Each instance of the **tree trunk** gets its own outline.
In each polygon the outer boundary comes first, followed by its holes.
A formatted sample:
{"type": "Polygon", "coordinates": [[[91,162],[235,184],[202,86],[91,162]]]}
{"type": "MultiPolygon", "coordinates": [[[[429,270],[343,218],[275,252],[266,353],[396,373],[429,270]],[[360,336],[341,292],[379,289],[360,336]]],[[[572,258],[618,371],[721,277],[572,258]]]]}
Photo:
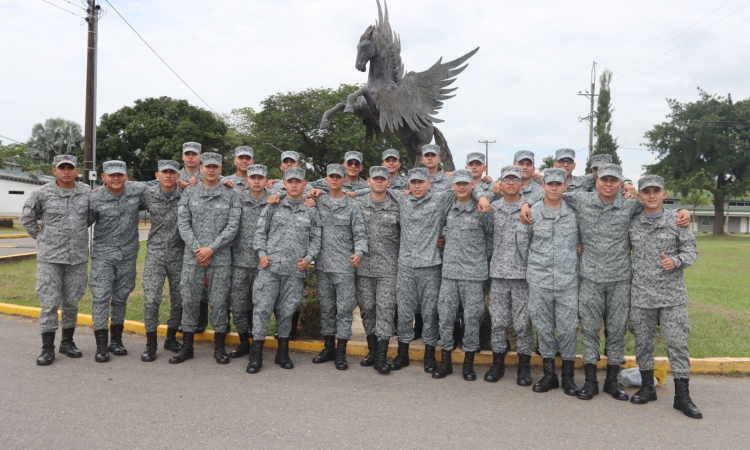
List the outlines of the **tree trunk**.
{"type": "Polygon", "coordinates": [[[725,194],[720,191],[714,191],[714,203],[715,211],[713,233],[716,234],[724,234],[724,223],[725,219],[724,214],[724,208],[725,194]]]}

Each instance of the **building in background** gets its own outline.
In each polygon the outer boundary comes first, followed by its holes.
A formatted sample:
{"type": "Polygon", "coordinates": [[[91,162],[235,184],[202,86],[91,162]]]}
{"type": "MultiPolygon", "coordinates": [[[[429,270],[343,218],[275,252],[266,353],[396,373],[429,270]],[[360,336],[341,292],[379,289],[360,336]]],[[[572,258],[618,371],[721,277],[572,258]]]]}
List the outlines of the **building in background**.
{"type": "MultiPolygon", "coordinates": [[[[730,233],[750,233],[750,198],[733,198],[725,200],[724,207],[724,214],[725,232],[730,233]]],[[[713,232],[714,220],[715,213],[713,203],[713,198],[711,198],[712,205],[698,206],[695,210],[695,218],[690,228],[695,232],[705,232],[709,233],[713,232]]],[[[693,211],[693,205],[680,205],[682,198],[679,194],[675,195],[668,191],[668,196],[664,202],[664,207],[670,209],[687,209],[692,215],[693,211]]]]}
{"type": "Polygon", "coordinates": [[[30,196],[33,191],[54,180],[54,177],[48,176],[42,176],[34,178],[21,171],[0,169],[0,216],[11,217],[20,217],[25,202],[30,196]]]}

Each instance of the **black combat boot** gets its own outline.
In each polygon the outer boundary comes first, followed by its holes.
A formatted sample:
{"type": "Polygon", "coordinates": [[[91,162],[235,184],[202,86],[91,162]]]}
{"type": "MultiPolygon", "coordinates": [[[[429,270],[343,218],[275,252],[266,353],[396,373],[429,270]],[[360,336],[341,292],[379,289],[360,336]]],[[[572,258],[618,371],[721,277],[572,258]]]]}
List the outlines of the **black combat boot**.
{"type": "Polygon", "coordinates": [[[319,364],[334,360],[336,356],[336,340],[335,336],[324,336],[324,349],[311,361],[316,364],[319,364]]]}
{"type": "Polygon", "coordinates": [[[55,332],[54,331],[50,332],[42,333],[42,343],[43,341],[42,353],[38,356],[37,361],[37,365],[43,366],[52,364],[55,358],[55,345],[54,347],[55,332]]]}
{"type": "Polygon", "coordinates": [[[82,357],[82,354],[75,344],[73,340],[73,336],[75,331],[75,327],[71,327],[73,328],[62,329],[62,339],[60,343],[59,352],[65,354],[69,357],[76,358],[82,357]]]}
{"type": "Polygon", "coordinates": [[[110,325],[110,343],[108,347],[108,351],[118,356],[122,356],[127,355],[127,351],[122,342],[122,336],[124,325],[121,324],[117,325],[110,325]]]}
{"type": "Polygon", "coordinates": [[[249,354],[250,348],[249,336],[249,332],[245,332],[243,333],[239,333],[240,344],[236,349],[230,352],[228,356],[231,358],[238,358],[249,354]]]}
{"type": "Polygon", "coordinates": [[[369,367],[374,365],[376,360],[377,346],[377,337],[374,335],[368,335],[367,337],[368,353],[365,357],[360,363],[361,366],[369,367]]]}
{"type": "Polygon", "coordinates": [[[610,394],[615,399],[623,401],[627,401],[629,398],[628,394],[619,386],[618,378],[620,367],[619,365],[607,365],[607,373],[603,387],[603,391],[610,394]]]}
{"type": "Polygon", "coordinates": [[[523,354],[518,354],[519,363],[517,371],[517,385],[522,386],[530,386],[532,383],[532,379],[530,373],[530,365],[531,355],[523,354]]]}
{"type": "Polygon", "coordinates": [[[414,340],[422,338],[423,324],[423,318],[421,313],[417,313],[415,314],[414,325],[414,329],[413,327],[414,333],[414,340]]]}
{"type": "Polygon", "coordinates": [[[95,355],[95,362],[108,362],[110,359],[108,351],[108,335],[109,331],[106,329],[99,330],[94,331],[97,348],[97,351],[95,355]]]}
{"type": "Polygon", "coordinates": [[[264,344],[264,340],[254,339],[253,340],[250,352],[250,361],[247,367],[246,372],[252,374],[258,373],[262,367],[263,358],[263,354],[262,352],[264,344]]]}
{"type": "Polygon", "coordinates": [[[275,364],[279,365],[282,369],[293,369],[294,366],[289,356],[289,338],[279,338],[278,341],[277,352],[275,358],[275,364]]]}
{"type": "Polygon", "coordinates": [[[563,360],[562,367],[562,371],[561,384],[565,394],[567,395],[574,396],[578,394],[578,388],[574,381],[575,371],[575,360],[563,360]]]}
{"type": "Polygon", "coordinates": [[[543,366],[544,376],[533,386],[532,391],[542,393],[547,392],[551,389],[555,389],[559,388],[559,380],[555,370],[555,358],[543,358],[543,366]]]}
{"type": "Polygon", "coordinates": [[[492,382],[496,382],[504,376],[505,368],[505,359],[506,353],[493,352],[493,363],[489,370],[486,373],[484,377],[485,381],[492,382]]]}
{"type": "Polygon", "coordinates": [[[335,358],[335,366],[337,370],[348,370],[348,363],[346,357],[346,351],[348,339],[338,339],[335,358]]]}
{"type": "Polygon", "coordinates": [[[674,378],[675,390],[675,394],[673,408],[683,411],[683,414],[691,418],[700,419],[703,417],[701,412],[692,401],[689,394],[689,378],[674,378]]]}
{"type": "Polygon", "coordinates": [[[657,401],[657,396],[654,381],[653,370],[640,370],[642,387],[631,397],[630,402],[634,404],[645,404],[651,401],[657,401]]]}
{"type": "Polygon", "coordinates": [[[157,338],[157,332],[155,331],[153,332],[146,332],[147,341],[145,349],[141,356],[141,360],[144,362],[153,362],[156,358],[156,352],[158,347],[157,338]]]}
{"type": "Polygon", "coordinates": [[[208,324],[208,314],[209,306],[207,302],[200,301],[200,305],[198,325],[196,327],[195,334],[199,334],[204,333],[206,329],[208,324]]]}
{"type": "Polygon", "coordinates": [[[424,345],[424,350],[423,363],[424,371],[427,373],[434,373],[437,368],[437,362],[435,356],[435,347],[428,345],[424,345]]]}
{"type": "Polygon", "coordinates": [[[398,342],[398,352],[396,357],[389,365],[391,370],[398,370],[409,365],[409,343],[398,342]]]}
{"type": "Polygon", "coordinates": [[[594,396],[599,394],[599,388],[597,378],[597,369],[596,364],[589,363],[584,365],[585,377],[585,381],[583,387],[579,389],[577,396],[579,399],[588,400],[592,399],[594,396]]]}
{"type": "Polygon", "coordinates": [[[194,357],[194,350],[193,345],[194,337],[194,333],[184,332],[183,335],[183,343],[178,353],[169,359],[169,364],[179,364],[184,362],[194,357]]]}
{"type": "Polygon", "coordinates": [[[291,321],[291,329],[289,337],[289,340],[296,340],[297,338],[298,327],[300,316],[300,312],[296,310],[293,314],[291,321]]]}
{"type": "Polygon", "coordinates": [[[218,364],[228,364],[230,361],[229,357],[225,349],[225,343],[226,333],[214,332],[214,343],[215,341],[214,358],[218,364]]]}
{"type": "Polygon", "coordinates": [[[452,360],[452,351],[448,350],[441,349],[442,360],[437,370],[432,373],[432,378],[436,379],[440,379],[444,378],[448,375],[453,373],[452,360]]]}
{"type": "Polygon", "coordinates": [[[176,338],[176,334],[179,330],[175,328],[167,328],[166,338],[163,347],[165,350],[169,350],[175,353],[179,352],[181,345],[176,338]]]}
{"type": "Polygon", "coordinates": [[[462,371],[464,380],[469,381],[476,381],[476,374],[473,367],[475,352],[465,352],[464,360],[463,365],[462,371]]]}
{"type": "Polygon", "coordinates": [[[378,340],[377,347],[376,361],[373,367],[377,371],[382,374],[389,374],[391,369],[388,363],[387,358],[387,354],[389,346],[389,339],[378,340]]]}

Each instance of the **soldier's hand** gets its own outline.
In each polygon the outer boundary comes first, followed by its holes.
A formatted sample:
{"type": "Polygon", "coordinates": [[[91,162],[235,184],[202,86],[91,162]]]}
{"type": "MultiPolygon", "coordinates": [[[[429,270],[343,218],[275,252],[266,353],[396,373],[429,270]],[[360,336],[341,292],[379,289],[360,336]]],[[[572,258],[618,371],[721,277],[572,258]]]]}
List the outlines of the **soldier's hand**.
{"type": "Polygon", "coordinates": [[[531,225],[532,221],[532,216],[530,211],[530,207],[528,203],[524,203],[521,210],[520,215],[520,221],[525,225],[531,225]]]}
{"type": "Polygon", "coordinates": [[[260,260],[260,266],[265,269],[269,267],[271,260],[271,258],[267,256],[263,256],[260,260]]]}
{"type": "Polygon", "coordinates": [[[96,187],[94,190],[93,189],[91,193],[95,193],[100,190],[103,186],[104,185],[96,187]]]}
{"type": "Polygon", "coordinates": [[[196,173],[190,180],[188,184],[191,186],[193,186],[197,185],[198,181],[198,174],[196,171],[196,173]]]}
{"type": "Polygon", "coordinates": [[[501,192],[500,184],[500,180],[497,181],[492,188],[492,192],[497,196],[500,196],[500,190],[501,192]]]}
{"type": "Polygon", "coordinates": [[[38,221],[38,229],[37,231],[41,230],[43,225],[43,222],[42,221],[38,221]]]}
{"type": "Polygon", "coordinates": [[[624,183],[622,189],[624,198],[636,198],[637,195],[635,187],[632,184],[628,183],[624,183]]]}
{"type": "Polygon", "coordinates": [[[305,271],[307,268],[309,264],[309,262],[304,258],[299,258],[297,268],[301,271],[305,271]]]}
{"type": "Polygon", "coordinates": [[[184,190],[185,188],[189,186],[189,183],[185,181],[181,180],[178,180],[177,183],[180,188],[180,189],[184,190]]]}
{"type": "Polygon", "coordinates": [[[444,235],[441,235],[438,240],[437,243],[437,247],[441,249],[444,247],[446,240],[444,235]]]}
{"type": "Polygon", "coordinates": [[[346,193],[350,198],[354,198],[356,197],[356,193],[353,191],[351,191],[346,193]]]}
{"type": "Polygon", "coordinates": [[[580,255],[581,255],[583,251],[583,247],[582,244],[577,244],[577,254],[580,255]]]}
{"type": "Polygon", "coordinates": [[[199,263],[208,259],[213,255],[214,251],[214,250],[209,247],[203,247],[195,251],[195,257],[196,259],[199,263]]]}
{"type": "Polygon", "coordinates": [[[202,261],[199,261],[199,265],[203,267],[207,267],[210,266],[211,262],[211,259],[209,258],[206,259],[202,261]]]}
{"type": "Polygon", "coordinates": [[[688,227],[691,223],[691,218],[690,214],[687,210],[683,209],[679,211],[678,212],[678,217],[676,223],[678,226],[683,227],[688,227]]]}
{"type": "Polygon", "coordinates": [[[312,189],[308,194],[307,198],[312,198],[314,199],[321,195],[322,193],[323,192],[319,189],[312,189]]]}
{"type": "Polygon", "coordinates": [[[267,204],[275,204],[279,203],[280,199],[279,195],[274,194],[274,195],[269,196],[269,197],[267,200],[267,204]]]}
{"type": "Polygon", "coordinates": [[[453,172],[445,172],[445,174],[447,177],[451,177],[453,176],[453,172]]]}
{"type": "Polygon", "coordinates": [[[231,189],[235,188],[234,187],[234,183],[227,178],[226,178],[222,180],[222,184],[228,188],[231,189]]]}
{"type": "Polygon", "coordinates": [[[478,205],[478,211],[481,213],[486,213],[490,212],[491,208],[491,204],[487,198],[483,196],[479,198],[478,205]]]}
{"type": "Polygon", "coordinates": [[[353,267],[357,268],[360,266],[361,260],[360,256],[355,254],[354,254],[350,256],[350,262],[353,267]]]}
{"type": "Polygon", "coordinates": [[[532,174],[532,178],[535,179],[539,179],[543,177],[544,176],[540,173],[536,171],[532,174]]]}
{"type": "Polygon", "coordinates": [[[485,175],[482,179],[485,183],[491,184],[493,182],[493,178],[490,176],[489,175],[485,175]]]}
{"type": "Polygon", "coordinates": [[[316,202],[315,199],[311,198],[307,198],[304,202],[303,204],[308,207],[314,207],[316,206],[316,202]]]}
{"type": "Polygon", "coordinates": [[[661,265],[665,271],[670,271],[674,269],[675,265],[674,261],[670,258],[666,256],[664,252],[661,252],[662,259],[661,260],[661,265]]]}
{"type": "Polygon", "coordinates": [[[273,186],[276,180],[270,179],[268,179],[266,184],[266,188],[271,189],[273,186]]]}
{"type": "Polygon", "coordinates": [[[404,190],[403,193],[404,196],[406,196],[410,195],[410,190],[404,190]]]}

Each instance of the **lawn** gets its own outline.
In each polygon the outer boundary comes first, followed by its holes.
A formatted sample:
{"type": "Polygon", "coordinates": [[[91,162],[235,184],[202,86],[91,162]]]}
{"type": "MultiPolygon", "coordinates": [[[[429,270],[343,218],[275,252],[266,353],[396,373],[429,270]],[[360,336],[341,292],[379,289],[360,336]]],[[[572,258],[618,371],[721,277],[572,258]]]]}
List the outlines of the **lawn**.
{"type": "Polygon", "coordinates": [[[0,235],[21,234],[26,234],[25,230],[21,224],[17,222],[14,222],[12,228],[0,228],[0,235]]]}

